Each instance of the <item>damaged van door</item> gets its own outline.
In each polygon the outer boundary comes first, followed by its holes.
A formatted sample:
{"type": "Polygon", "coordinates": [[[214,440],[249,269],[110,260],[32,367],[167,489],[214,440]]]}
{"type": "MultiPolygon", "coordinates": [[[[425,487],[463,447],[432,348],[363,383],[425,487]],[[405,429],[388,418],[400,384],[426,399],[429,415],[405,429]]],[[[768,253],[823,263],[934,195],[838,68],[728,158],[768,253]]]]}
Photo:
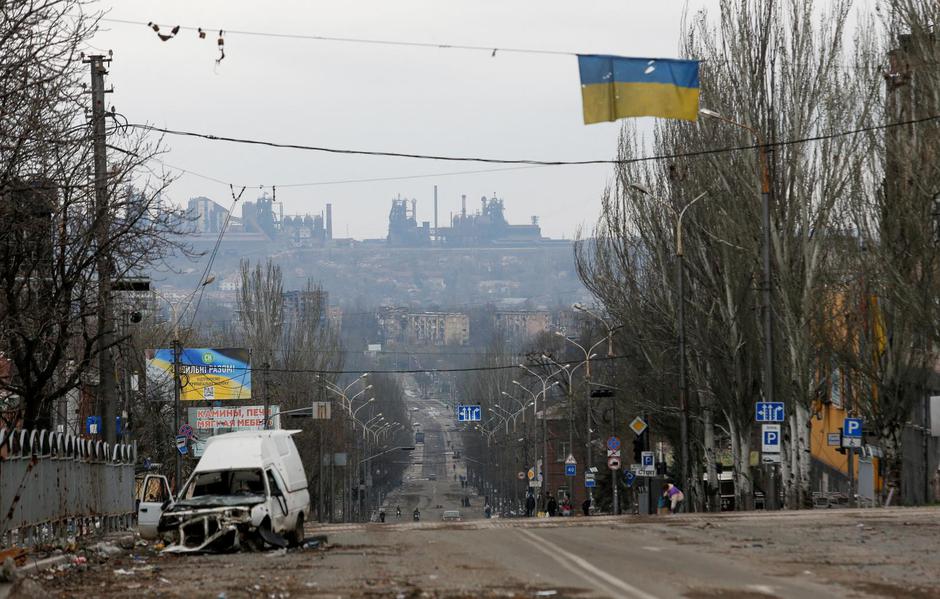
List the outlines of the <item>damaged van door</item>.
{"type": "Polygon", "coordinates": [[[141,537],[145,539],[154,539],[158,537],[158,526],[163,510],[173,499],[166,476],[149,474],[138,479],[136,496],[138,531],[141,537]]]}

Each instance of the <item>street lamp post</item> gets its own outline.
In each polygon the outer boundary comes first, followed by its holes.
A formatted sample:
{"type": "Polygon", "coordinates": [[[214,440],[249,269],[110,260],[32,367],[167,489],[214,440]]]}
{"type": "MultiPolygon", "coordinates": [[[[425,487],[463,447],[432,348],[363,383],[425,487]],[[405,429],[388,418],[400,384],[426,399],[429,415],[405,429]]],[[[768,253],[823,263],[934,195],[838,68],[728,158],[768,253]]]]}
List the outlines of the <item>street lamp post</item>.
{"type": "MultiPolygon", "coordinates": [[[[675,254],[677,259],[678,327],[679,400],[680,414],[680,477],[682,487],[691,492],[691,481],[689,431],[688,387],[686,357],[685,320],[684,261],[684,252],[682,240],[683,229],[682,222],[686,212],[691,206],[706,196],[703,192],[685,205],[681,210],[677,211],[668,203],[657,199],[659,203],[670,209],[675,217],[675,254]]],[[[634,184],[630,187],[652,198],[656,199],[649,190],[639,185],[634,184]]]]}
{"type": "MultiPolygon", "coordinates": [[[[613,356],[612,341],[613,332],[619,329],[622,325],[612,327],[602,318],[598,315],[578,304],[573,304],[573,308],[590,315],[601,322],[608,329],[608,335],[587,348],[557,330],[556,334],[579,349],[584,354],[585,372],[585,377],[587,384],[586,396],[587,412],[586,435],[587,433],[585,473],[593,466],[592,454],[592,429],[593,419],[591,395],[591,380],[590,359],[595,356],[594,351],[599,345],[606,341],[608,345],[608,357],[613,356]]],[[[617,485],[613,484],[614,501],[614,513],[619,515],[619,506],[617,485]]],[[[588,495],[593,506],[593,489],[588,487],[588,495]]]]}
{"type": "MultiPolygon", "coordinates": [[[[753,127],[733,120],[707,108],[701,108],[699,113],[722,121],[747,131],[753,136],[757,143],[758,159],[760,174],[760,192],[762,215],[762,249],[763,281],[762,285],[764,348],[764,402],[774,402],[774,369],[773,346],[772,303],[771,224],[770,215],[770,176],[766,145],[761,134],[753,127]]],[[[767,509],[776,509],[775,466],[771,464],[768,491],[766,499],[767,509]]]]}
{"type": "MultiPolygon", "coordinates": [[[[542,465],[544,471],[542,479],[544,494],[543,501],[547,502],[547,498],[550,491],[549,483],[548,446],[548,433],[547,393],[549,389],[559,384],[558,380],[548,386],[548,381],[560,372],[561,370],[556,371],[545,377],[541,376],[522,364],[518,366],[542,382],[542,391],[541,391],[543,406],[542,430],[543,438],[542,465]]],[[[519,384],[515,381],[512,382],[519,384]]]]}

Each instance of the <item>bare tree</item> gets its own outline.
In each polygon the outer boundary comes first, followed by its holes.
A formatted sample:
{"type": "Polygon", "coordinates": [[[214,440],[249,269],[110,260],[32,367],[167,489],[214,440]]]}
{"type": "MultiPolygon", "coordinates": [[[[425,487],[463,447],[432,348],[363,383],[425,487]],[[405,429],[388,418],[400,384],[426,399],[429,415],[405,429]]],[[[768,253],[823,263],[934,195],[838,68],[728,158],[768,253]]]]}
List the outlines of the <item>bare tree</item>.
{"type": "Polygon", "coordinates": [[[165,205],[160,194],[170,181],[152,170],[150,162],[160,151],[160,143],[118,128],[113,131],[107,187],[107,210],[96,204],[91,170],[91,129],[83,114],[89,100],[81,82],[85,75],[80,50],[96,29],[99,15],[84,0],[34,0],[0,3],[0,215],[5,225],[0,232],[0,347],[13,364],[13,376],[0,381],[0,389],[19,398],[17,416],[26,427],[50,427],[53,402],[86,381],[101,353],[114,351],[114,332],[98,325],[103,306],[99,305],[97,269],[103,260],[111,264],[111,279],[140,272],[178,246],[179,214],[165,205]]]}

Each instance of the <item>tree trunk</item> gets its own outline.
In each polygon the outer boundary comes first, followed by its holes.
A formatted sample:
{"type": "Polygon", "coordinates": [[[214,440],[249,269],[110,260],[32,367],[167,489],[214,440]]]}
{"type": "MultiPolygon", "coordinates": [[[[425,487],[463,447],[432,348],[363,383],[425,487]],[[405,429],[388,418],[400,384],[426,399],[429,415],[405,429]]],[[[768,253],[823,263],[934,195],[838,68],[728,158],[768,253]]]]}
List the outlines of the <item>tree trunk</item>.
{"type": "Polygon", "coordinates": [[[714,422],[713,401],[710,394],[706,394],[703,407],[703,436],[707,478],[706,492],[709,511],[715,512],[720,511],[720,485],[718,479],[716,459],[714,422]]]}

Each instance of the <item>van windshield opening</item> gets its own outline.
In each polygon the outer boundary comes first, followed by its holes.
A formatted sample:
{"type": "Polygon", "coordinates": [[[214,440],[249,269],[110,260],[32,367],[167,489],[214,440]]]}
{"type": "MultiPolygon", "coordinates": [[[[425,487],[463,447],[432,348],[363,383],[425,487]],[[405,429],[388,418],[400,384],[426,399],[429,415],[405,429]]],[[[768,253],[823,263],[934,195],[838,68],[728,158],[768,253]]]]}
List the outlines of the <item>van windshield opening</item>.
{"type": "Polygon", "coordinates": [[[187,486],[183,496],[186,499],[214,496],[265,496],[265,488],[262,470],[256,469],[236,470],[208,472],[196,474],[187,486]]]}

